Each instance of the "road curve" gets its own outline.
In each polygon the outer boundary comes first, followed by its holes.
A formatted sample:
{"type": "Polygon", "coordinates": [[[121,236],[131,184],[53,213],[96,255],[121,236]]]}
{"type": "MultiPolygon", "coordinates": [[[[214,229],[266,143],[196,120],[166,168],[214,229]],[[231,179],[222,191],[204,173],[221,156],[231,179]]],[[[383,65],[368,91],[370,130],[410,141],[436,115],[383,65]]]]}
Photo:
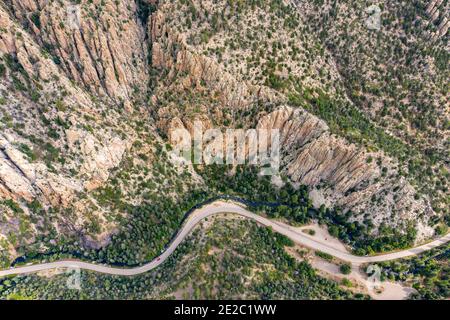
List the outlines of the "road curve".
{"type": "Polygon", "coordinates": [[[0,277],[12,275],[32,273],[57,268],[78,268],[111,275],[132,276],[141,274],[151,270],[157,267],[161,264],[171,255],[190,232],[200,221],[206,218],[217,214],[230,213],[236,214],[255,221],[264,226],[270,227],[275,231],[286,236],[295,242],[306,247],[324,252],[331,255],[336,258],[356,265],[397,259],[419,254],[423,252],[439,246],[450,241],[450,234],[424,245],[414,248],[382,255],[366,257],[356,256],[342,249],[338,249],[327,244],[326,241],[321,241],[293,227],[281,222],[271,220],[251,212],[238,204],[222,201],[220,200],[198,209],[191,213],[178,233],[168,247],[161,255],[150,262],[140,267],[130,268],[111,267],[106,265],[85,262],[74,260],[62,260],[54,262],[18,267],[4,270],[0,270],[0,277]]]}

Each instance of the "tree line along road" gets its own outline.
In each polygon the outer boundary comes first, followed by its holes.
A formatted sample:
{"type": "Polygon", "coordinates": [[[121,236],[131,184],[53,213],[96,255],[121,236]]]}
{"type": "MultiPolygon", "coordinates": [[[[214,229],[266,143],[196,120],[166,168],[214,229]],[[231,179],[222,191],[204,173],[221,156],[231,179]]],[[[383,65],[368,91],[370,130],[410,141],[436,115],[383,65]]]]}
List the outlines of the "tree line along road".
{"type": "Polygon", "coordinates": [[[170,256],[187,236],[194,227],[204,219],[211,216],[220,214],[229,213],[235,214],[255,221],[260,224],[271,228],[275,231],[289,238],[296,243],[312,249],[326,253],[340,260],[356,265],[379,262],[403,258],[416,255],[444,244],[450,241],[450,233],[438,239],[423,245],[413,248],[405,250],[381,255],[361,257],[353,255],[346,250],[337,248],[329,245],[326,240],[316,239],[287,224],[269,219],[253,213],[236,203],[219,200],[195,210],[188,216],[181,228],[165,251],[161,255],[150,262],[138,267],[132,268],[125,268],[115,267],[76,260],[62,260],[53,262],[17,267],[4,270],[0,270],[0,277],[14,275],[31,273],[58,268],[78,268],[112,275],[131,276],[142,274],[159,266],[170,256]]]}

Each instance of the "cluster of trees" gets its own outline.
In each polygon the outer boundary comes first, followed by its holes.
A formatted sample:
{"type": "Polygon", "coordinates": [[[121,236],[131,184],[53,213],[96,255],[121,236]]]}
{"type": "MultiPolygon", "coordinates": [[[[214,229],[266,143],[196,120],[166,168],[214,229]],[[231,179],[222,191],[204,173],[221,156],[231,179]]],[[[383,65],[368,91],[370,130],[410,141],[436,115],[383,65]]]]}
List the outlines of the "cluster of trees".
{"type": "Polygon", "coordinates": [[[156,5],[147,1],[142,0],[138,0],[136,1],[137,7],[137,14],[139,19],[144,26],[147,25],[150,14],[156,11],[156,5]]]}
{"type": "Polygon", "coordinates": [[[258,167],[246,166],[237,166],[234,175],[229,174],[231,168],[228,166],[210,165],[199,169],[199,173],[203,176],[205,181],[208,183],[211,190],[215,190],[217,194],[230,195],[234,195],[249,201],[248,204],[252,206],[254,210],[266,214],[272,218],[284,218],[292,222],[303,224],[309,222],[309,210],[313,210],[312,201],[309,199],[307,186],[301,186],[296,189],[288,181],[280,188],[275,187],[271,182],[271,178],[267,176],[258,176],[258,167]]]}
{"type": "Polygon", "coordinates": [[[351,266],[348,264],[344,264],[340,265],[340,270],[342,274],[347,275],[351,273],[351,266]]]}
{"type": "Polygon", "coordinates": [[[399,260],[381,263],[380,265],[383,271],[382,275],[384,279],[407,282],[408,284],[412,284],[417,291],[417,294],[413,294],[410,298],[417,299],[448,299],[450,295],[450,243],[434,249],[433,249],[411,259],[399,260]]]}

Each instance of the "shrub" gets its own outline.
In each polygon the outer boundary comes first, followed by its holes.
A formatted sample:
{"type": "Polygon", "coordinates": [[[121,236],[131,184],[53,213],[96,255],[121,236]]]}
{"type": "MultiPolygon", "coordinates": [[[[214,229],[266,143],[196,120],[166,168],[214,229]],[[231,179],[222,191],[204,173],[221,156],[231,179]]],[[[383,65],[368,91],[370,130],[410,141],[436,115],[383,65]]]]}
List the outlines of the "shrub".
{"type": "Polygon", "coordinates": [[[347,275],[351,273],[351,266],[348,264],[342,264],[340,267],[340,269],[341,273],[347,275]]]}

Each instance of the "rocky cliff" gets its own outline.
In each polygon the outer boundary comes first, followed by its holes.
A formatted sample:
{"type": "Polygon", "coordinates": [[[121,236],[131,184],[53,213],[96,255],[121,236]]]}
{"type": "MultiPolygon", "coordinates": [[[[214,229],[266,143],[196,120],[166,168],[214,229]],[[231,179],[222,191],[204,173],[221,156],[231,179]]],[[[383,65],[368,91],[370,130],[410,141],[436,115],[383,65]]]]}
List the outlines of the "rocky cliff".
{"type": "MultiPolygon", "coordinates": [[[[134,134],[127,121],[120,118],[123,112],[132,113],[139,99],[134,99],[133,90],[147,81],[146,49],[143,45],[145,34],[135,15],[135,2],[129,2],[133,7],[108,4],[101,27],[98,19],[88,18],[95,4],[82,6],[81,29],[71,29],[66,25],[68,2],[63,6],[56,2],[42,1],[7,1],[0,6],[0,50],[2,74],[0,78],[1,107],[0,160],[0,192],[2,201],[14,200],[26,215],[22,219],[27,222],[33,213],[29,204],[34,203],[45,210],[71,210],[76,216],[70,216],[61,212],[56,227],[62,231],[68,223],[81,230],[93,214],[103,220],[103,213],[95,208],[90,201],[85,200],[87,192],[97,188],[107,181],[111,170],[119,165],[125,153],[131,146],[134,134]],[[121,8],[133,15],[128,23],[114,19],[117,23],[117,33],[113,32],[111,15],[121,8]],[[106,26],[111,19],[108,33],[106,26]],[[125,35],[130,41],[123,42],[125,35]],[[121,31],[127,31],[131,35],[126,35],[121,31]]],[[[0,209],[5,218],[16,211],[11,205],[2,205],[0,209]]],[[[31,224],[27,231],[36,235],[40,234],[31,224]]],[[[33,242],[33,237],[29,233],[25,242],[33,242]]],[[[47,218],[43,216],[35,224],[40,225],[47,218]]],[[[10,218],[2,222],[7,225],[14,219],[10,218]]],[[[103,224],[108,230],[106,220],[103,224]]]]}
{"type": "MultiPolygon", "coordinates": [[[[335,101],[351,103],[353,98],[347,94],[346,80],[333,56],[306,24],[305,19],[288,1],[270,1],[270,6],[221,2],[216,8],[213,1],[183,3],[176,1],[123,1],[101,0],[87,1],[5,0],[0,6],[0,231],[7,244],[3,246],[15,256],[15,248],[33,243],[39,235],[78,233],[93,247],[105,245],[122,216],[125,205],[137,205],[158,197],[176,198],[203,183],[191,167],[188,172],[168,166],[161,146],[165,146],[170,128],[175,126],[191,129],[194,119],[202,119],[206,127],[235,128],[274,128],[282,130],[282,173],[294,183],[309,185],[316,205],[337,206],[352,213],[352,219],[363,222],[369,216],[377,227],[383,224],[403,229],[411,221],[419,229],[418,241],[433,234],[433,219],[439,215],[432,206],[434,195],[420,194],[408,175],[409,166],[366,139],[350,139],[362,136],[361,130],[338,131],[336,122],[321,118],[321,105],[312,103],[325,94],[335,101]],[[12,238],[13,232],[21,235],[21,241],[12,238]],[[27,221],[22,231],[17,221],[27,221]]],[[[444,179],[440,183],[439,194],[448,193],[444,179]]],[[[336,111],[346,115],[352,113],[343,109],[336,111]]]]}

